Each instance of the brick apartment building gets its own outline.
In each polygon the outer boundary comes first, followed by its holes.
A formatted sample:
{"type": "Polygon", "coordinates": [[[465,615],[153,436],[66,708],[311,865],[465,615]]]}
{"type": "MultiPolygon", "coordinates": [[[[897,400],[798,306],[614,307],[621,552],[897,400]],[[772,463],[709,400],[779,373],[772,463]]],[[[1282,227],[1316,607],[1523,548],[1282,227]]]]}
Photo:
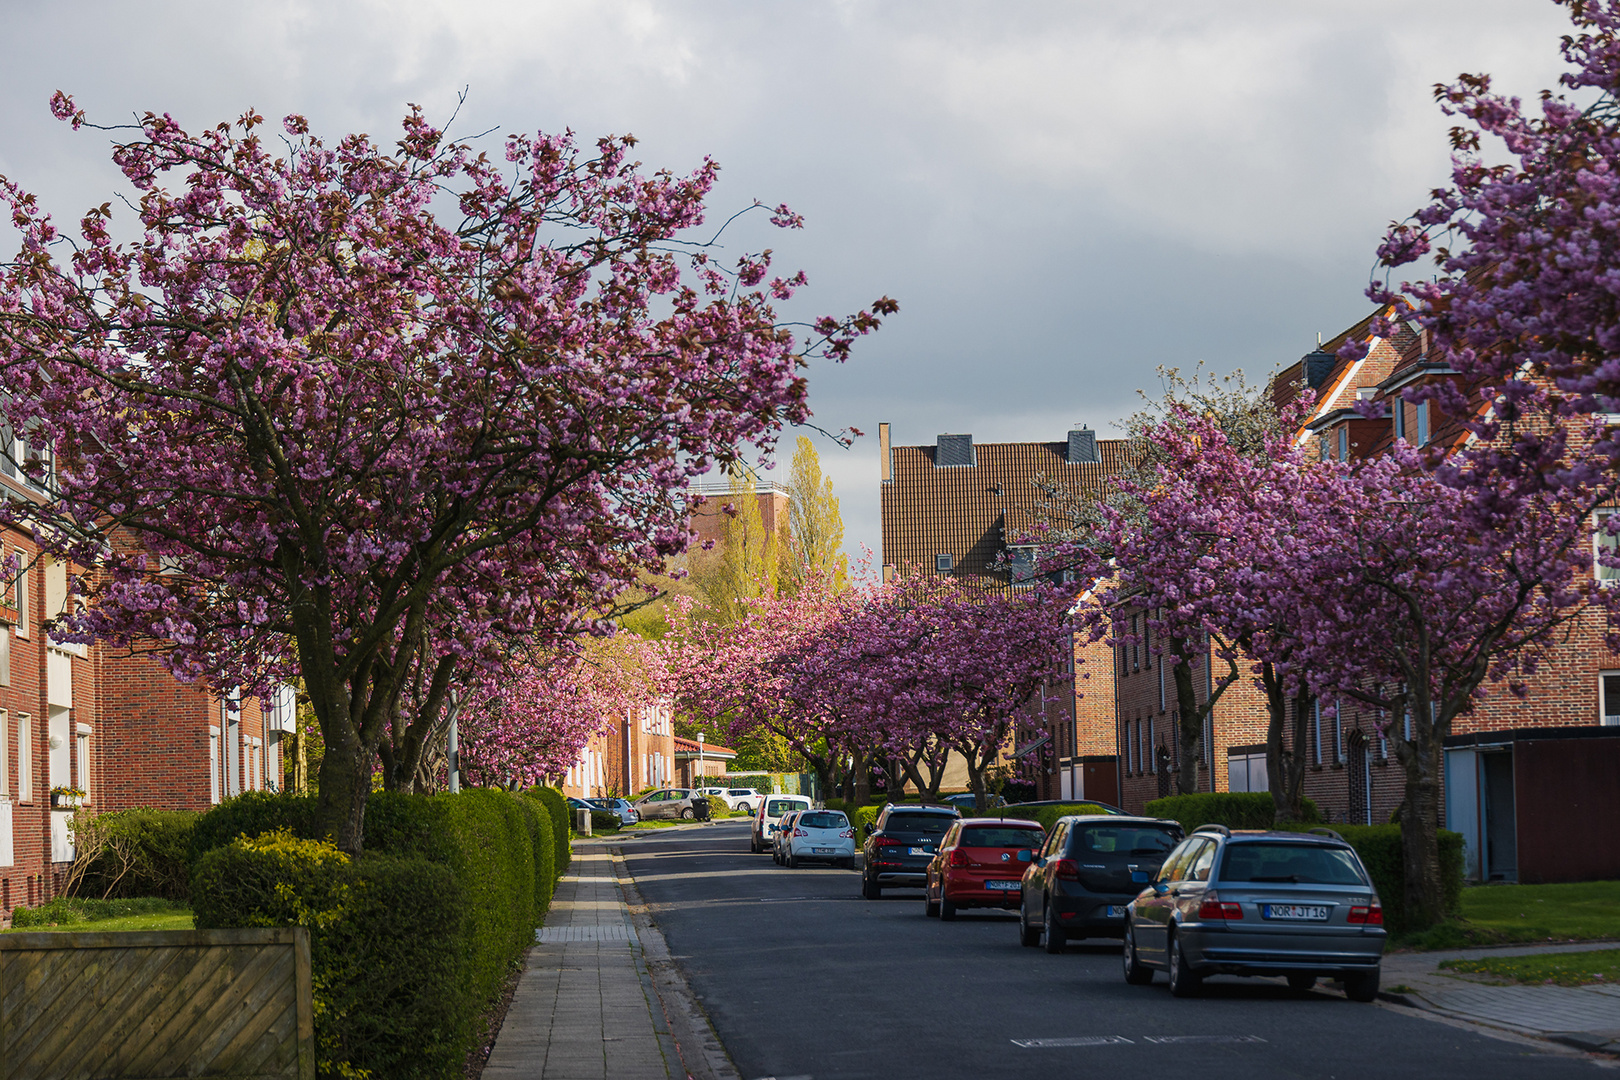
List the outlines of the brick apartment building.
{"type": "MultiPolygon", "coordinates": [[[[1077,426],[1062,442],[976,444],[970,434],[944,434],[931,445],[892,445],[890,424],[879,424],[883,575],[933,573],[986,589],[1015,588],[1034,573],[1036,549],[1018,542],[1052,510],[1050,485],[1076,498],[1095,497],[1124,464],[1125,441],[1099,439],[1091,429],[1077,426]]],[[[1053,681],[1024,708],[1007,760],[1015,765],[1018,778],[1033,786],[1036,799],[1090,797],[1113,803],[1118,795],[1112,678],[1108,646],[1077,640],[1073,647],[1072,680],[1053,681]]],[[[959,765],[947,769],[945,788],[966,787],[966,770],[959,765]]]]}
{"type": "Polygon", "coordinates": [[[613,796],[632,797],[646,789],[681,784],[677,758],[677,740],[673,733],[672,709],[666,701],[607,718],[607,728],[591,738],[575,763],[563,776],[560,785],[565,794],[580,798],[613,796]]]}

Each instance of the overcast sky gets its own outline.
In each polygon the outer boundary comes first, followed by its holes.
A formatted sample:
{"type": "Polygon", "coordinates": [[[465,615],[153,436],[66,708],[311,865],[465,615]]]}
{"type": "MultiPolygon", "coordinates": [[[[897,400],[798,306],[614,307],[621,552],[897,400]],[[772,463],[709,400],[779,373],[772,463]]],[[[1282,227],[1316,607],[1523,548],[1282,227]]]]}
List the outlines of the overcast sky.
{"type": "Polygon", "coordinates": [[[1446,178],[1446,120],[1433,104],[1429,87],[1462,71],[1486,71],[1527,99],[1556,80],[1564,12],[1547,0],[1206,0],[957,3],[950,0],[489,2],[474,0],[77,3],[6,0],[6,32],[0,40],[0,171],[36,191],[63,222],[117,191],[104,134],[72,131],[49,117],[48,94],[63,88],[99,123],[151,109],[196,127],[234,118],[249,105],[272,117],[302,111],[330,139],[356,129],[392,140],[407,101],[447,118],[462,87],[471,87],[459,132],[573,129],[584,137],[632,132],[647,165],[689,171],[708,153],[723,165],[716,215],[758,200],[788,203],[808,218],[799,234],[746,226],[730,238],[737,249],[771,245],[781,267],[803,267],[811,280],[793,314],[845,313],[886,293],[902,311],[843,368],[812,371],[812,402],[821,425],[869,432],[848,452],[820,440],[852,542],[879,548],[877,422],[892,421],[897,444],[931,443],[938,432],[971,432],[978,441],[1055,441],[1079,421],[1110,433],[1161,364],[1267,373],[1365,314],[1364,290],[1380,231],[1446,178]]]}

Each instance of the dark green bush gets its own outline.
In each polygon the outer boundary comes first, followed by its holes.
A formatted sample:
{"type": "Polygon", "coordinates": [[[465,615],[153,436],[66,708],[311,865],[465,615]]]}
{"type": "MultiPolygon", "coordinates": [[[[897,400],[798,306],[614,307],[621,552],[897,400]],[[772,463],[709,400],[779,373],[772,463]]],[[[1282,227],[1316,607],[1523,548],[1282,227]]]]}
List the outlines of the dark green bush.
{"type": "Polygon", "coordinates": [[[592,833],[607,832],[615,832],[619,830],[622,824],[621,820],[617,814],[607,811],[592,811],[590,818],[592,833]]]}
{"type": "MultiPolygon", "coordinates": [[[[1330,827],[1354,847],[1365,865],[1382,902],[1386,927],[1391,935],[1403,935],[1417,928],[1407,925],[1404,908],[1404,861],[1400,825],[1368,826],[1334,825],[1330,827]]],[[[1438,835],[1444,905],[1447,916],[1453,918],[1461,917],[1461,901],[1464,883],[1463,835],[1456,832],[1441,829],[1438,835]]]]}
{"type": "MultiPolygon", "coordinates": [[[[1234,829],[1272,829],[1275,823],[1275,803],[1269,792],[1219,792],[1171,796],[1150,801],[1144,807],[1145,815],[1179,821],[1189,833],[1204,824],[1222,824],[1234,829]]],[[[1302,799],[1302,811],[1306,824],[1320,823],[1321,819],[1313,800],[1302,799]]]]}
{"type": "MultiPolygon", "coordinates": [[[[188,895],[192,832],[199,815],[191,811],[166,811],[143,808],[95,814],[78,838],[89,837],[97,849],[76,888],[77,895],[105,898],[155,897],[183,901],[188,895]]],[[[80,816],[75,816],[75,832],[80,833],[80,816]]]]}
{"type": "Polygon", "coordinates": [[[253,790],[231,798],[212,808],[197,819],[191,834],[188,865],[194,865],[203,853],[230,843],[239,836],[255,836],[283,829],[300,838],[313,839],[320,835],[315,821],[316,797],[253,790]]]}
{"type": "Polygon", "coordinates": [[[458,1072],[472,1038],[474,1017],[481,1002],[466,983],[465,923],[467,906],[450,868],[421,859],[366,853],[356,863],[325,841],[299,839],[284,831],[252,838],[244,837],[205,853],[194,869],[198,927],[304,925],[310,927],[317,1049],[322,1076],[351,1075],[361,1069],[376,1077],[427,1078],[458,1072]]]}
{"type": "Polygon", "coordinates": [[[535,906],[533,920],[535,927],[540,924],[548,910],[555,883],[553,859],[555,850],[549,813],[541,802],[521,792],[514,800],[521,814],[530,842],[535,882],[534,896],[535,906]]]}
{"type": "Polygon", "coordinates": [[[549,787],[537,786],[529,789],[530,793],[541,799],[550,813],[553,823],[556,854],[554,862],[556,876],[560,879],[568,870],[571,859],[570,841],[572,834],[571,815],[565,798],[559,790],[549,787]]]}

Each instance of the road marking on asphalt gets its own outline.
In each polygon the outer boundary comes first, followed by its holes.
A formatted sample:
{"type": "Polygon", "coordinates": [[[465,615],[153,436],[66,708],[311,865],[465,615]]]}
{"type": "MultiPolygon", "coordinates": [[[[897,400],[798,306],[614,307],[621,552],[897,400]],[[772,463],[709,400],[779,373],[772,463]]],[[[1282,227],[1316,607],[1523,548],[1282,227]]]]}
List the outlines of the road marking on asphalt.
{"type": "Polygon", "coordinates": [[[1177,1035],[1175,1036],[1145,1036],[1145,1042],[1156,1044],[1205,1044],[1236,1043],[1265,1043],[1266,1039],[1251,1035],[1177,1035]]]}
{"type": "Polygon", "coordinates": [[[1036,1039],[1011,1039],[1013,1044],[1022,1048],[1050,1048],[1081,1047],[1107,1045],[1133,1045],[1132,1040],[1119,1036],[1096,1036],[1036,1039]]]}

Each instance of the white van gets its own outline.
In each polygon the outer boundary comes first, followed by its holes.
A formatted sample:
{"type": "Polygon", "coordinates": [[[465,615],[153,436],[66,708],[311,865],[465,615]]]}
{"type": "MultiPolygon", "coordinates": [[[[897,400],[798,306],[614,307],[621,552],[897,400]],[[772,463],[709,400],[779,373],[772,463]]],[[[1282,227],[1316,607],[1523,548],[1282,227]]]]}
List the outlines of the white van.
{"type": "Polygon", "coordinates": [[[796,795],[769,795],[760,797],[751,828],[750,852],[756,854],[772,850],[774,834],[782,817],[793,810],[809,810],[813,806],[809,797],[796,795]]]}

